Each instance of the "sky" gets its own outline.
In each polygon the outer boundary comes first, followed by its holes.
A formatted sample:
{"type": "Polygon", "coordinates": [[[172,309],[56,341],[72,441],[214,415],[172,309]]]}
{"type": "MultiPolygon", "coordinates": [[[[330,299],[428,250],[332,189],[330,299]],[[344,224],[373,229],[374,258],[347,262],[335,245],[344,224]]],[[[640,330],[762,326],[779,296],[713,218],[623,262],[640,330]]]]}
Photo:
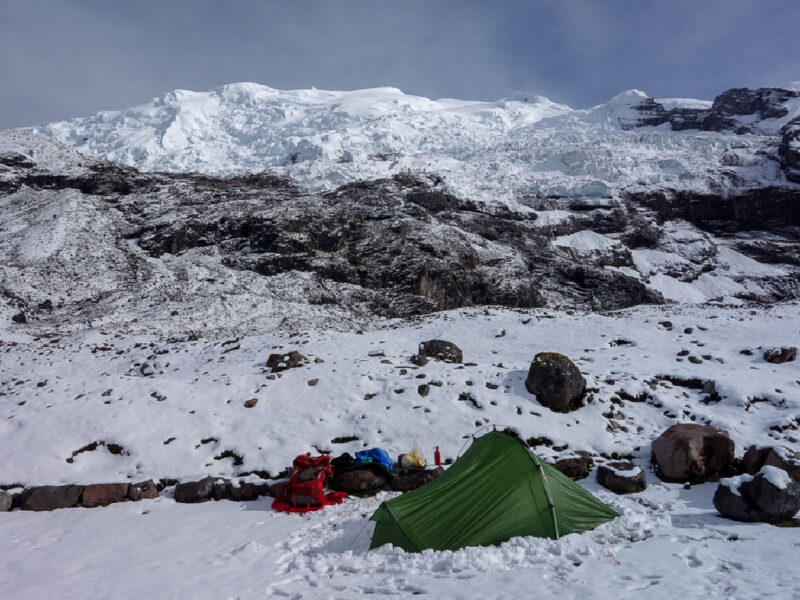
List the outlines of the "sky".
{"type": "Polygon", "coordinates": [[[537,93],[579,109],[596,105],[624,90],[638,88],[655,97],[690,97],[709,99],[728,88],[770,86],[800,79],[800,1],[796,0],[460,0],[212,0],[0,0],[0,129],[37,124],[141,104],[174,89],[207,90],[231,82],[252,81],[280,89],[310,88],[345,90],[389,85],[415,95],[496,101],[518,90],[537,93]]]}

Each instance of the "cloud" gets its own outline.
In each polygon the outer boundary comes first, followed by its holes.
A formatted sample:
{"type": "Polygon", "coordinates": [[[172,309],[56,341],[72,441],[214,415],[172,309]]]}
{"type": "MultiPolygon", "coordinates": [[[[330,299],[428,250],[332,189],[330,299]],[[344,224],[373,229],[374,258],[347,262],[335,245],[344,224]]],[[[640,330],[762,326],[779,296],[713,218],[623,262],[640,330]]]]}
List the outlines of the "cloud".
{"type": "Polygon", "coordinates": [[[565,1],[497,0],[492,3],[462,0],[380,0],[276,1],[268,0],[108,2],[104,0],[39,0],[35,2],[0,2],[0,51],[6,59],[0,63],[0,128],[26,125],[134,105],[176,88],[207,89],[235,81],[254,81],[279,88],[310,87],[344,89],[390,85],[419,95],[495,99],[521,88],[576,106],[594,105],[627,88],[638,87],[651,94],[709,97],[735,85],[765,85],[800,78],[800,43],[793,24],[800,22],[800,3],[789,1],[720,0],[653,2],[643,0],[565,1]]]}

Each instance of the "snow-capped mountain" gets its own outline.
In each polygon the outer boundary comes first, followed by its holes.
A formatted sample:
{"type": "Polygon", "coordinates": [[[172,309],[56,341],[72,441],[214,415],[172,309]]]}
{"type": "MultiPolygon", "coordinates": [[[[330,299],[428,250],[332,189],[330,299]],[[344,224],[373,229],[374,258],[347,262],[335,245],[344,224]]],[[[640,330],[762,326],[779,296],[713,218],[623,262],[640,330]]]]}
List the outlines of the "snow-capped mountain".
{"type": "Polygon", "coordinates": [[[787,184],[787,177],[798,180],[797,123],[800,116],[800,84],[755,90],[735,89],[721,94],[713,102],[687,99],[653,99],[638,90],[627,91],[592,109],[576,110],[534,94],[519,93],[497,102],[434,100],[406,94],[392,87],[343,92],[312,90],[281,91],[253,83],[237,83],[204,92],[177,90],[138,107],[34,127],[31,131],[56,137],[90,155],[151,171],[196,172],[225,175],[267,171],[292,178],[309,191],[326,191],[355,180],[383,178],[404,171],[440,176],[450,192],[472,200],[523,206],[535,198],[565,195],[604,198],[655,187],[701,193],[787,184]]]}

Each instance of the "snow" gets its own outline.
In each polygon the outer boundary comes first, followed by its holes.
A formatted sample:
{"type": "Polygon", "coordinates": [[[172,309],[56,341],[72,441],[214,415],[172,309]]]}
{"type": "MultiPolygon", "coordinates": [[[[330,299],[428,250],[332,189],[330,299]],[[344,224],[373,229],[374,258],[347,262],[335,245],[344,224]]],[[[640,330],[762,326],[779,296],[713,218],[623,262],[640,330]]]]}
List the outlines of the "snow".
{"type": "MultiPolygon", "coordinates": [[[[205,92],[177,90],[137,107],[33,127],[31,131],[50,135],[91,155],[135,166],[143,170],[198,171],[220,175],[267,171],[291,177],[311,191],[329,190],[345,182],[384,177],[406,170],[440,175],[449,190],[459,196],[491,204],[523,205],[536,196],[580,196],[617,197],[625,191],[656,185],[704,193],[739,187],[787,184],[776,164],[764,167],[763,153],[775,152],[779,127],[800,113],[800,104],[789,102],[790,115],[764,123],[760,135],[741,136],[731,132],[672,131],[667,128],[632,128],[640,116],[635,107],[648,97],[643,91],[630,90],[588,110],[575,110],[528,92],[493,102],[446,99],[434,100],[406,94],[394,87],[349,91],[298,90],[282,91],[252,83],[236,83],[205,92]],[[722,156],[735,151],[740,165],[725,166],[722,156]]],[[[666,105],[705,108],[708,102],[668,98],[666,105]]]]}
{"type": "Polygon", "coordinates": [[[796,573],[784,566],[798,560],[795,530],[723,520],[710,506],[716,484],[710,483],[684,490],[679,484],[651,484],[644,505],[638,501],[643,495],[619,498],[590,482],[588,488],[623,515],[591,532],[552,540],[523,537],[493,547],[410,554],[388,547],[367,551],[373,526],[367,519],[387,494],[371,499],[347,499],[344,504],[302,517],[271,512],[268,499],[247,503],[221,501],[195,505],[177,505],[169,497],[92,509],[74,509],[43,513],[12,512],[2,515],[0,526],[4,541],[14,551],[5,555],[0,573],[0,588],[16,597],[43,598],[57,592],[59,598],[113,597],[120,599],[192,597],[198,599],[278,597],[331,599],[368,597],[403,598],[423,595],[442,598],[527,598],[533,588],[543,597],[590,597],[604,600],[630,596],[671,599],[678,595],[686,597],[789,598],[796,592],[796,573]]]}
{"type": "Polygon", "coordinates": [[[790,475],[784,470],[777,467],[766,465],[758,472],[763,475],[766,480],[777,489],[782,490],[786,489],[793,481],[790,475]]]}
{"type": "Polygon", "coordinates": [[[713,508],[714,482],[689,488],[658,482],[649,465],[651,440],[677,421],[707,423],[729,430],[739,456],[749,444],[796,444],[791,428],[782,433],[769,429],[800,411],[796,368],[740,354],[742,347],[770,347],[788,341],[800,327],[797,303],[751,311],[737,308],[643,307],[603,315],[540,310],[475,309],[444,312],[415,322],[392,322],[357,333],[318,330],[238,336],[235,345],[225,340],[168,341],[158,336],[132,336],[92,330],[37,340],[6,325],[0,332],[0,452],[5,458],[1,483],[47,484],[142,480],[151,477],[234,476],[245,470],[281,471],[296,454],[324,449],[339,453],[378,445],[396,456],[418,443],[429,459],[437,444],[445,457],[456,457],[469,434],[488,423],[510,424],[524,437],[548,436],[564,452],[540,445],[535,452],[550,461],[575,451],[627,455],[647,473],[649,489],[630,497],[617,496],[597,485],[592,474],[582,484],[622,515],[593,531],[556,540],[517,537],[497,547],[406,554],[390,547],[367,551],[373,525],[366,519],[388,495],[348,501],[304,517],[270,512],[268,500],[179,505],[166,493],[156,500],[48,513],[13,512],[0,515],[0,536],[15,551],[4,558],[0,587],[22,597],[42,597],[57,589],[62,599],[96,595],[215,598],[288,597],[349,598],[378,593],[390,598],[421,594],[462,598],[526,596],[533,584],[542,594],[615,598],[627,592],[658,598],[686,596],[787,597],[796,587],[796,577],[772,559],[776,551],[790,561],[800,558],[793,530],[723,520],[713,508]],[[523,385],[532,355],[550,349],[572,357],[595,391],[591,402],[572,414],[552,413],[537,403],[523,385]],[[433,362],[419,369],[407,362],[421,340],[441,337],[458,344],[473,367],[433,362]],[[263,364],[268,354],[292,349],[309,356],[308,364],[269,380],[263,364]],[[705,405],[699,392],[654,378],[666,374],[715,380],[722,401],[705,405]],[[105,448],[72,454],[96,439],[121,444],[125,452],[113,456],[105,448]],[[610,403],[618,390],[650,396],[645,402],[610,403]],[[677,355],[682,349],[713,358],[691,365],[677,355]],[[240,455],[244,464],[215,458],[227,449],[240,455]],[[417,385],[441,380],[422,398],[417,385]],[[358,435],[356,442],[332,444],[333,437],[358,435]],[[471,393],[479,406],[458,400],[461,393],[471,393]],[[138,365],[151,364],[155,374],[143,377],[138,365]],[[242,405],[249,398],[259,398],[253,409],[242,405]],[[605,417],[611,407],[622,416],[605,417]],[[658,324],[671,319],[672,331],[658,324]],[[770,398],[751,405],[753,397],[770,398]]]}
{"type": "Polygon", "coordinates": [[[667,110],[671,110],[677,108],[702,109],[710,109],[714,105],[712,101],[684,98],[655,98],[654,101],[660,104],[667,110]]]}
{"type": "Polygon", "coordinates": [[[570,248],[581,253],[590,253],[596,251],[605,251],[620,246],[619,242],[608,237],[590,230],[584,230],[572,234],[559,237],[553,242],[555,246],[570,248]]]}

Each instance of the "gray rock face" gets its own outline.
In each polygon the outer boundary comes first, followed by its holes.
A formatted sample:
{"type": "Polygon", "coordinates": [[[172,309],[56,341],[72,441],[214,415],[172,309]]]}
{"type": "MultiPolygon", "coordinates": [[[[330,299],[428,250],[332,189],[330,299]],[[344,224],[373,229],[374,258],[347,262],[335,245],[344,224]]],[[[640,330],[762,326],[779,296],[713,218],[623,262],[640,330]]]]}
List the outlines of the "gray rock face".
{"type": "Polygon", "coordinates": [[[781,348],[775,348],[767,350],[764,354],[764,359],[768,362],[774,364],[781,364],[794,361],[796,359],[797,351],[797,347],[785,347],[781,348]]]}
{"type": "Polygon", "coordinates": [[[214,494],[214,478],[207,477],[199,481],[180,483],[176,486],[174,497],[175,501],[181,503],[197,503],[206,501],[212,499],[214,494]]]}
{"type": "Polygon", "coordinates": [[[622,127],[630,128],[641,126],[655,126],[668,123],[674,131],[693,129],[708,131],[720,131],[728,129],[742,134],[753,132],[745,125],[740,125],[734,117],[748,115],[753,115],[760,119],[780,118],[789,113],[784,104],[787,100],[800,96],[799,92],[778,88],[761,88],[757,89],[735,88],[726,91],[717,96],[710,109],[676,108],[669,110],[652,98],[648,98],[635,107],[640,115],[639,119],[622,127]]]}
{"type": "Polygon", "coordinates": [[[795,119],[783,127],[781,131],[782,136],[779,148],[779,155],[782,168],[788,179],[796,183],[800,183],[800,120],[795,119]]]}
{"type": "Polygon", "coordinates": [[[678,424],[669,428],[652,443],[652,454],[661,478],[667,481],[692,482],[704,481],[725,472],[733,461],[735,445],[726,432],[714,427],[694,424],[678,424]]]}
{"type": "MultiPolygon", "coordinates": [[[[140,173],[134,169],[81,157],[73,152],[64,159],[71,167],[53,167],[13,152],[0,176],[0,195],[17,194],[14,204],[25,219],[42,220],[60,196],[74,197],[80,210],[59,216],[59,226],[69,233],[69,268],[11,260],[7,267],[15,309],[28,318],[28,327],[56,330],[99,319],[127,332],[164,331],[193,335],[215,329],[302,329],[302,323],[358,329],[376,316],[407,317],[445,309],[484,305],[578,308],[598,311],[664,301],[662,295],[646,284],[648,273],[638,278],[603,265],[629,263],[631,249],[646,247],[677,254],[683,260],[669,261],[664,273],[689,283],[718,266],[715,241],[709,238],[693,244],[673,243],[668,224],[684,220],[709,232],[769,231],[769,242],[762,243],[758,234],[729,240],[760,261],[785,263],[800,255],[796,236],[786,228],[800,223],[799,193],[795,186],[726,188],[723,193],[677,191],[657,185],[599,201],[576,197],[532,195],[517,208],[487,206],[451,195],[437,177],[402,173],[389,178],[348,184],[325,194],[304,193],[290,180],[263,174],[222,179],[194,174],[140,173]],[[613,249],[589,260],[570,245],[556,245],[553,238],[589,230],[614,242],[613,249]],[[539,226],[536,210],[567,209],[570,217],[539,226]],[[224,307],[205,300],[229,295],[238,299],[224,307]],[[252,304],[273,307],[254,316],[252,304]],[[190,276],[197,267],[204,271],[204,277],[190,276]],[[43,298],[62,298],[44,306],[43,298]],[[164,281],[182,282],[166,289],[164,281]]],[[[745,299],[782,300],[800,296],[800,272],[793,268],[784,275],[759,278],[758,297],[745,299]]],[[[18,240],[0,228],[0,242],[8,244],[10,257],[25,254],[18,240]]],[[[767,94],[756,109],[768,115],[771,105],[767,94]]],[[[140,373],[154,376],[159,370],[150,363],[140,373]]]]}
{"type": "Polygon", "coordinates": [[[10,511],[12,507],[13,502],[12,495],[7,492],[0,490],[0,512],[10,511]]]}
{"type": "Polygon", "coordinates": [[[586,387],[586,382],[576,365],[566,356],[552,352],[544,352],[536,355],[531,363],[525,384],[528,391],[536,396],[538,402],[556,412],[567,412],[578,408],[580,399],[586,387]]]}
{"type": "Polygon", "coordinates": [[[636,493],[646,489],[646,480],[644,471],[632,463],[627,461],[616,461],[600,465],[597,470],[597,481],[606,488],[618,494],[636,493]]]}
{"type": "Polygon", "coordinates": [[[29,488],[23,491],[21,499],[21,508],[24,510],[39,511],[46,511],[77,506],[80,500],[83,489],[80,485],[64,485],[62,486],[41,486],[29,488]]]}
{"type": "Polygon", "coordinates": [[[762,468],[754,477],[743,479],[734,490],[736,484],[729,481],[721,483],[714,495],[714,506],[722,516],[736,520],[778,523],[791,519],[800,509],[800,484],[786,476],[787,486],[776,486],[771,479],[767,470],[771,469],[786,474],[776,467],[767,466],[762,468]]]}

